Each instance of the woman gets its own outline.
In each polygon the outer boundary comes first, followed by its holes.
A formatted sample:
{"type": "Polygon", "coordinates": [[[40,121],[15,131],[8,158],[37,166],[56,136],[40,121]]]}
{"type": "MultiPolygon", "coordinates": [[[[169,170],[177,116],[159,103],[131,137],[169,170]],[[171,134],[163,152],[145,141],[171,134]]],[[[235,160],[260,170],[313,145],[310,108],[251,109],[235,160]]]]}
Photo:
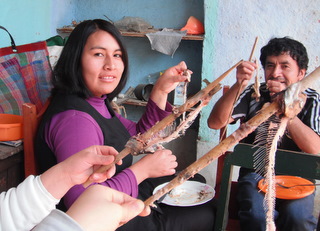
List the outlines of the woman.
{"type": "MultiPolygon", "coordinates": [[[[119,94],[126,84],[128,68],[128,56],[122,41],[120,33],[114,25],[104,20],[97,19],[85,21],[79,24],[70,35],[54,71],[52,97],[50,105],[44,116],[39,128],[36,145],[36,153],[42,172],[55,163],[63,160],[77,151],[91,145],[106,145],[113,146],[116,150],[121,151],[129,138],[134,135],[144,132],[156,123],[171,113],[172,107],[167,101],[168,94],[176,87],[179,82],[186,81],[187,77],[181,73],[188,70],[186,64],[182,62],[175,66],[168,69],[158,80],[153,88],[144,114],[137,124],[120,116],[113,111],[109,103],[113,98],[119,94]],[[41,156],[40,153],[47,153],[41,156]]],[[[123,159],[123,165],[117,167],[117,174],[102,184],[126,193],[134,197],[138,197],[138,189],[143,192],[151,190],[138,187],[140,183],[147,179],[173,175],[177,166],[176,157],[168,150],[160,150],[151,155],[147,155],[132,165],[132,159],[130,155],[123,159]]],[[[79,184],[71,189],[64,198],[65,204],[68,208],[85,189],[79,184]]]]}

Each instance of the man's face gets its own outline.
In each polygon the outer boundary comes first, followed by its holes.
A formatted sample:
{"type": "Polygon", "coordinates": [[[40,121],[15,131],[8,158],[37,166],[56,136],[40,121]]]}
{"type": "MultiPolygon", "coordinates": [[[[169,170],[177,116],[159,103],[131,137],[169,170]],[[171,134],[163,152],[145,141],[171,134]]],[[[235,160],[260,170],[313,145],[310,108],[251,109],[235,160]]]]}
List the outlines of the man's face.
{"type": "Polygon", "coordinates": [[[288,86],[301,80],[304,78],[306,71],[305,69],[300,69],[296,61],[287,53],[284,53],[278,56],[268,56],[266,59],[265,70],[265,79],[271,96],[272,95],[279,92],[285,90],[288,86]]]}

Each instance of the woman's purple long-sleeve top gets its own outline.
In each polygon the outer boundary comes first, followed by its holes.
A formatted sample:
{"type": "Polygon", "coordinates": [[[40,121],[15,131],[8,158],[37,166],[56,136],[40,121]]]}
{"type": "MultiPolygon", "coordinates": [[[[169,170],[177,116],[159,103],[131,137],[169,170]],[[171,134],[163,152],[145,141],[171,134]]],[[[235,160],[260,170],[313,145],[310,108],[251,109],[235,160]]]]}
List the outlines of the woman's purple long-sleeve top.
{"type": "MultiPolygon", "coordinates": [[[[104,139],[103,134],[97,122],[88,114],[80,111],[72,110],[67,110],[56,115],[47,123],[45,131],[45,139],[49,147],[55,154],[58,162],[60,162],[83,149],[92,145],[104,145],[104,139]]],[[[149,100],[145,112],[137,124],[117,114],[116,115],[128,131],[131,136],[142,133],[150,128],[158,121],[169,115],[172,109],[171,105],[167,103],[165,111],[161,110],[152,100],[149,100]]],[[[128,194],[134,197],[137,197],[138,191],[138,185],[135,176],[131,170],[127,168],[101,184],[128,194]]],[[[100,98],[92,97],[87,100],[100,114],[106,118],[112,118],[104,102],[105,98],[100,98]]],[[[82,185],[78,185],[70,189],[64,198],[64,202],[67,207],[69,207],[85,189],[82,185]]]]}

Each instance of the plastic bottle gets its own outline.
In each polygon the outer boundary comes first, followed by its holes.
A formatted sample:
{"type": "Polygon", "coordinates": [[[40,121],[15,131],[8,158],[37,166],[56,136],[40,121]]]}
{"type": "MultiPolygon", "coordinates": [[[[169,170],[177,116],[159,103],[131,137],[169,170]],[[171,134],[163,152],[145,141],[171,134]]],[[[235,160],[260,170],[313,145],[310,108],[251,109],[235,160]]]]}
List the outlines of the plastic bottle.
{"type": "Polygon", "coordinates": [[[183,82],[180,82],[177,86],[175,90],[174,97],[174,105],[183,105],[186,101],[186,93],[185,84],[187,83],[183,82]]]}

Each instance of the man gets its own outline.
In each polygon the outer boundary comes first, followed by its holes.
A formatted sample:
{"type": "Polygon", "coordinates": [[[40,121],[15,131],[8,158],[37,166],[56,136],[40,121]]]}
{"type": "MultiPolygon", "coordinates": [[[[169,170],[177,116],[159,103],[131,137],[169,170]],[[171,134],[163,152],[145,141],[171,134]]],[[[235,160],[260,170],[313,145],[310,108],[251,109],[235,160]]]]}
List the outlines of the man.
{"type": "MultiPolygon", "coordinates": [[[[305,76],[308,65],[308,56],[305,47],[299,42],[288,37],[271,39],[261,50],[260,60],[264,70],[265,79],[265,83],[261,84],[260,91],[261,96],[258,102],[254,96],[253,84],[245,89],[235,104],[234,103],[237,93],[242,90],[248,83],[257,68],[256,64],[247,61],[238,66],[236,75],[237,81],[230,89],[227,93],[222,96],[215,105],[208,119],[208,127],[215,129],[219,129],[228,123],[232,123],[239,119],[244,122],[255,116],[265,103],[270,102],[274,99],[276,94],[284,90],[292,84],[302,80],[305,76]],[[233,110],[231,118],[229,118],[231,110],[233,110]]],[[[307,99],[305,106],[298,115],[289,121],[285,134],[277,147],[288,150],[301,151],[314,154],[320,153],[320,97],[317,92],[309,88],[305,92],[307,99]]],[[[265,215],[263,204],[264,194],[257,190],[257,182],[262,178],[252,170],[241,168],[239,175],[238,184],[239,217],[242,230],[265,230],[266,226],[265,215]]],[[[316,226],[316,220],[313,216],[314,194],[304,198],[295,200],[281,200],[277,199],[275,210],[275,222],[278,230],[314,230],[316,226]]],[[[257,134],[259,127],[240,142],[253,144],[257,134]]]]}

